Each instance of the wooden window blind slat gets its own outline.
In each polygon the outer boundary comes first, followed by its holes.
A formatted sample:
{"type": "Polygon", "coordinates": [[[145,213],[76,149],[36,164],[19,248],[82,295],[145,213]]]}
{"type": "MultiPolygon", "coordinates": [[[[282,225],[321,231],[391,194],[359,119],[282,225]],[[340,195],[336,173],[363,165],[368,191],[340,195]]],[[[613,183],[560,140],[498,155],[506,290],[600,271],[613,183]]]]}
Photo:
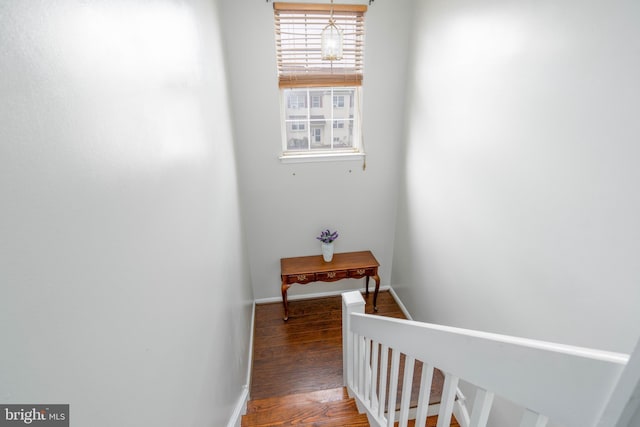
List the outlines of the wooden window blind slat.
{"type": "Polygon", "coordinates": [[[274,11],[279,88],[331,86],[361,86],[363,78],[364,16],[367,9],[367,5],[333,5],[333,18],[336,24],[343,32],[343,59],[336,61],[321,60],[321,32],[328,23],[331,13],[331,4],[284,3],[273,2],[274,11]]]}

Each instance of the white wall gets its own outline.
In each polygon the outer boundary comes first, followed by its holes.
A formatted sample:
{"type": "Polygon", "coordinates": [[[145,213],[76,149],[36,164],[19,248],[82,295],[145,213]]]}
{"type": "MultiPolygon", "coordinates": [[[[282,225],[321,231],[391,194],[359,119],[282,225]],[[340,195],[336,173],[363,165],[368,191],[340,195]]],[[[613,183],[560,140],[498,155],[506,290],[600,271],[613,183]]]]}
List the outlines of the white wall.
{"type": "Polygon", "coordinates": [[[233,146],[215,4],[208,1],[89,1],[28,2],[12,0],[0,4],[0,284],[0,337],[0,403],[70,403],[72,425],[100,427],[123,426],[225,426],[246,381],[252,293],[239,215],[233,146]]]}
{"type": "MultiPolygon", "coordinates": [[[[556,1],[516,2],[497,0],[479,2],[434,0],[416,3],[416,20],[407,103],[407,132],[404,183],[398,215],[392,278],[392,285],[415,319],[469,328],[630,353],[640,334],[640,192],[639,143],[640,79],[640,2],[556,1]]],[[[493,425],[515,425],[497,421],[501,414],[494,413],[493,425]]]]}
{"type": "Polygon", "coordinates": [[[639,407],[629,425],[632,426],[640,425],[640,407],[639,407]]]}
{"type": "MultiPolygon", "coordinates": [[[[377,2],[370,7],[366,17],[366,37],[363,121],[368,168],[364,172],[360,161],[294,164],[283,164],[277,159],[281,152],[280,103],[277,83],[273,13],[272,3],[249,0],[223,1],[221,10],[228,58],[234,126],[238,146],[239,178],[244,217],[247,231],[252,281],[256,298],[280,298],[280,257],[320,254],[320,242],[314,238],[325,228],[337,229],[341,235],[336,242],[336,251],[372,250],[381,264],[380,271],[383,285],[389,285],[396,200],[398,154],[402,130],[403,80],[395,77],[404,74],[406,63],[408,28],[406,21],[412,11],[406,7],[411,1],[377,2]]],[[[363,286],[363,280],[334,282],[291,287],[290,295],[324,292],[363,286]]]]}

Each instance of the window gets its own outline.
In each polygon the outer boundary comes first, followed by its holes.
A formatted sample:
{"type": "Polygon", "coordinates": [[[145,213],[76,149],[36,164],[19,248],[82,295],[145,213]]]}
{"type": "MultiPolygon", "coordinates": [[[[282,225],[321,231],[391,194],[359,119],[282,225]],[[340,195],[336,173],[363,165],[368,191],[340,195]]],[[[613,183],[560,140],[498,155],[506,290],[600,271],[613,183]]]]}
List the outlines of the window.
{"type": "Polygon", "coordinates": [[[322,108],[322,95],[314,94],[311,97],[311,103],[312,108],[322,108]]]}
{"type": "Polygon", "coordinates": [[[274,3],[279,88],[281,93],[282,144],[283,152],[282,158],[335,156],[340,155],[363,155],[361,140],[360,104],[363,77],[364,17],[367,7],[363,5],[333,5],[333,18],[336,24],[343,32],[343,59],[334,61],[321,60],[320,45],[320,35],[330,18],[331,4],[291,3],[274,3]]]}
{"type": "Polygon", "coordinates": [[[305,108],[306,108],[306,96],[302,95],[295,94],[291,94],[291,95],[287,97],[288,108],[292,109],[305,108]]]}

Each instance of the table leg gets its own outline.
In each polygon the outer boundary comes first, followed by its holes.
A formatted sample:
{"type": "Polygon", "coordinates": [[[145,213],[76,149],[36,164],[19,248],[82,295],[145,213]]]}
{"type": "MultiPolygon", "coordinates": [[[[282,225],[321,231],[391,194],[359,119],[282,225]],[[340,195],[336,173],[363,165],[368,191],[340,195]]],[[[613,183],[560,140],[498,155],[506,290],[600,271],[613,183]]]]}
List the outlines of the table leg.
{"type": "Polygon", "coordinates": [[[282,296],[284,311],[284,316],[283,320],[287,322],[289,315],[288,306],[288,302],[287,293],[288,289],[291,285],[286,283],[286,282],[283,278],[282,287],[282,296]]]}
{"type": "Polygon", "coordinates": [[[374,311],[378,311],[377,304],[377,300],[380,284],[380,278],[378,274],[377,274],[373,276],[373,277],[376,282],[375,292],[374,293],[374,297],[373,301],[374,311]]]}
{"type": "Polygon", "coordinates": [[[370,295],[369,294],[369,280],[370,276],[367,275],[366,278],[366,296],[370,295]]]}

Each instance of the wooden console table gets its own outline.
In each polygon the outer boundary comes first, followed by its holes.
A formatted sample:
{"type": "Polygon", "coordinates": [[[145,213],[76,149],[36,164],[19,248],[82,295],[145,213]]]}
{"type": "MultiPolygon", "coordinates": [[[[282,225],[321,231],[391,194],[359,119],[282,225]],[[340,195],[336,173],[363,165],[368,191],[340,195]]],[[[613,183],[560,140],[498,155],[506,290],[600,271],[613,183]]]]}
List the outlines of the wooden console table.
{"type": "Polygon", "coordinates": [[[331,282],[347,278],[361,278],[366,277],[366,294],[369,294],[369,278],[373,277],[376,282],[373,302],[374,310],[377,311],[377,299],[380,283],[378,272],[379,263],[370,251],[359,251],[361,252],[335,253],[331,262],[324,262],[322,255],[287,258],[281,258],[282,295],[284,310],[284,321],[288,320],[289,315],[288,308],[287,291],[294,283],[305,284],[316,281],[331,282]]]}

